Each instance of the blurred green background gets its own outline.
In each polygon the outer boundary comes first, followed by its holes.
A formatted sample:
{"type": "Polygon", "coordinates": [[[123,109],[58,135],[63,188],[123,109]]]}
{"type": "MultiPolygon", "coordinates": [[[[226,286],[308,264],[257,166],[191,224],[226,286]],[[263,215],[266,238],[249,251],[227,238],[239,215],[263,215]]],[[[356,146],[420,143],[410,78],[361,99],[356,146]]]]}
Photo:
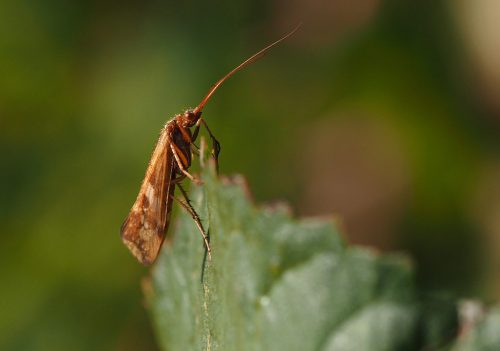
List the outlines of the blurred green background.
{"type": "Polygon", "coordinates": [[[0,350],[157,350],[156,343],[143,305],[140,283],[148,271],[136,262],[121,243],[118,231],[134,200],[160,128],[174,114],[195,106],[214,82],[243,59],[291,29],[300,20],[305,21],[301,31],[252,66],[230,79],[206,107],[203,115],[222,144],[221,173],[245,173],[257,202],[288,201],[297,215],[335,215],[342,219],[346,239],[352,243],[408,252],[416,259],[418,283],[425,289],[447,290],[459,297],[478,297],[489,301],[500,298],[500,30],[500,3],[489,0],[420,1],[402,0],[363,0],[221,1],[215,2],[4,0],[0,2],[0,141],[1,145],[0,350]]]}

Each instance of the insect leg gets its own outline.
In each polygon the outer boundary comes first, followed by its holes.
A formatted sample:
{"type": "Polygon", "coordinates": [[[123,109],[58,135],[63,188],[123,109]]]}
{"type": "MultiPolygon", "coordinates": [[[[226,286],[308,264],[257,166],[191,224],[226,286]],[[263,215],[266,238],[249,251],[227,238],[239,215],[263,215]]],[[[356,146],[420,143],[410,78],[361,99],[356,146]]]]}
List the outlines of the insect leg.
{"type": "Polygon", "coordinates": [[[191,148],[190,149],[192,153],[192,155],[195,155],[200,156],[200,147],[199,147],[193,143],[190,144],[191,148]]]}
{"type": "Polygon", "coordinates": [[[204,119],[202,118],[201,117],[201,121],[207,130],[212,141],[213,149],[212,148],[212,153],[216,161],[218,161],[218,156],[220,152],[221,149],[220,144],[213,134],[212,133],[208,126],[208,125],[204,119]]]}
{"type": "Polygon", "coordinates": [[[221,149],[220,144],[213,134],[208,126],[208,125],[204,119],[200,117],[195,126],[195,130],[194,131],[192,141],[196,140],[200,127],[201,124],[203,124],[207,131],[211,139],[212,143],[212,149],[211,153],[216,163],[217,171],[218,169],[218,156],[220,152],[221,149]]]}
{"type": "Polygon", "coordinates": [[[199,133],[200,127],[200,120],[202,119],[200,116],[200,118],[195,125],[195,128],[192,135],[192,141],[194,142],[196,140],[199,133]]]}
{"type": "Polygon", "coordinates": [[[172,183],[174,184],[178,184],[179,183],[187,177],[183,174],[181,175],[180,175],[172,179],[172,183]]]}
{"type": "Polygon", "coordinates": [[[182,163],[178,154],[177,148],[176,148],[175,144],[171,143],[170,142],[170,147],[171,149],[177,164],[181,172],[185,175],[192,181],[197,184],[201,184],[201,182],[200,180],[196,178],[187,171],[185,167],[182,163]]]}
{"type": "Polygon", "coordinates": [[[191,149],[193,153],[193,154],[197,154],[198,156],[202,157],[200,147],[199,147],[194,143],[196,140],[198,136],[200,128],[200,125],[197,123],[193,132],[191,140],[191,149]]]}
{"type": "Polygon", "coordinates": [[[173,195],[170,196],[179,203],[183,208],[187,210],[192,217],[196,224],[200,232],[204,242],[209,258],[211,260],[211,248],[209,242],[209,235],[205,231],[202,224],[199,216],[195,210],[192,206],[186,192],[179,184],[178,186],[184,199],[184,201],[178,198],[173,195]]]}

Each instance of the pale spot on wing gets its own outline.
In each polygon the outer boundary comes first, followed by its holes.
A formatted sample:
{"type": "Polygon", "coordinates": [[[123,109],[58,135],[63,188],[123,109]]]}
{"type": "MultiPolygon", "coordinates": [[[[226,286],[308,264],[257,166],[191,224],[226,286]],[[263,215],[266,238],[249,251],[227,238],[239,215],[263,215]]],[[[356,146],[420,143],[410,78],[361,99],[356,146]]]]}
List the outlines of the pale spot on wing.
{"type": "Polygon", "coordinates": [[[156,192],[154,187],[149,183],[148,183],[146,188],[145,195],[149,203],[150,204],[151,204],[155,203],[156,199],[156,192]]]}

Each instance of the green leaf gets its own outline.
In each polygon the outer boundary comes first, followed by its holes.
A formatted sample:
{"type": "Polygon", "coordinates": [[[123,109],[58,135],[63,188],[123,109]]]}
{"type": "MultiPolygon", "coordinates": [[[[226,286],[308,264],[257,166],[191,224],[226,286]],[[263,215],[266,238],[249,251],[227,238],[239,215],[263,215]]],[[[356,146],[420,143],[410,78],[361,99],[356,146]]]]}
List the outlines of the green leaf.
{"type": "MultiPolygon", "coordinates": [[[[416,296],[411,264],[405,257],[396,255],[382,256],[366,249],[348,248],[343,241],[334,222],[316,219],[295,220],[283,209],[258,209],[249,201],[244,181],[240,178],[218,180],[209,170],[204,175],[205,185],[192,191],[191,200],[210,232],[213,258],[203,267],[205,253],[201,237],[191,217],[183,211],[174,229],[175,235],[172,245],[166,245],[152,272],[152,285],[147,295],[159,342],[164,350],[361,350],[419,350],[422,344],[437,345],[450,335],[450,320],[455,321],[455,308],[428,309],[416,296]]],[[[450,306],[439,302],[438,306],[450,306]]]]}

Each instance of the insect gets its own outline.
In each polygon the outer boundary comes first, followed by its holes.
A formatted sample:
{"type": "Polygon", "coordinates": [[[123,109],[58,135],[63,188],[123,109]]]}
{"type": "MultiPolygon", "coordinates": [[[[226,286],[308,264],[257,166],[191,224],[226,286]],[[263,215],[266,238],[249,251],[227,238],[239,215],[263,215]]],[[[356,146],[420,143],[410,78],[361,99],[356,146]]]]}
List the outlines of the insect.
{"type": "Polygon", "coordinates": [[[213,85],[198,106],[176,115],[166,123],[162,129],[158,140],[153,152],[137,197],[130,211],[121,228],[121,237],[124,243],[138,260],[144,265],[148,265],[154,262],[158,255],[166,234],[169,224],[173,201],[177,201],[193,218],[201,234],[209,259],[211,258],[211,249],[208,236],[198,215],[192,206],[186,192],[180,182],[187,177],[196,184],[201,184],[200,180],[188,172],[191,163],[192,155],[198,152],[198,147],[194,144],[202,124],[211,138],[212,146],[212,155],[217,166],[220,145],[205,121],[201,116],[203,108],[215,92],[227,79],[240,70],[264,56],[267,51],[299,30],[300,24],[283,37],[262,49],[244,61],[228,73],[213,85]],[[174,196],[175,187],[179,188],[182,199],[174,196]]]}

